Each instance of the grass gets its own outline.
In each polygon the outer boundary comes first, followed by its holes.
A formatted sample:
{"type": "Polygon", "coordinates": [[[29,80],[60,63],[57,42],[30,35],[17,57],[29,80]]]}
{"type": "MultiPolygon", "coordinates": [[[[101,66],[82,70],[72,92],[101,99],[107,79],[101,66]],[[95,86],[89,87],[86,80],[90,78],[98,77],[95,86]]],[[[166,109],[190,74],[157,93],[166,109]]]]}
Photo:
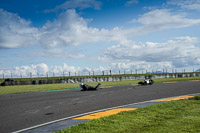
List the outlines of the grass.
{"type": "Polygon", "coordinates": [[[182,78],[168,78],[156,79],[152,79],[157,83],[167,82],[171,82],[184,81],[197,80],[200,80],[200,77],[184,77],[182,78]]]}
{"type": "MultiPolygon", "coordinates": [[[[0,86],[0,95],[7,94],[23,93],[36,92],[44,91],[57,90],[67,89],[76,88],[80,88],[79,85],[79,83],[66,83],[64,84],[52,84],[34,85],[26,85],[8,86],[0,86]]],[[[125,81],[121,81],[103,82],[99,82],[102,84],[101,87],[115,86],[124,85],[133,85],[139,83],[137,82],[142,80],[123,80],[125,81]]],[[[185,77],[183,78],[170,78],[158,79],[154,79],[154,80],[156,83],[167,82],[186,81],[189,80],[200,80],[200,77],[185,77]]],[[[93,86],[97,85],[97,82],[91,82],[86,84],[93,86]]]]}
{"type": "MultiPolygon", "coordinates": [[[[62,84],[51,84],[35,85],[25,85],[9,86],[0,86],[0,95],[6,94],[23,93],[36,92],[45,91],[58,90],[67,89],[76,88],[80,88],[79,84],[81,83],[64,83],[62,84]]],[[[102,84],[101,87],[106,87],[118,85],[128,85],[137,84],[138,80],[129,80],[127,81],[123,81],[107,82],[99,82],[102,84]]],[[[97,82],[91,82],[86,84],[89,84],[87,85],[96,86],[97,84],[97,82]]]]}
{"type": "Polygon", "coordinates": [[[4,94],[22,93],[35,92],[45,91],[52,90],[64,89],[69,88],[77,88],[78,84],[45,84],[43,85],[25,85],[9,86],[0,86],[0,93],[1,95],[4,94]]]}
{"type": "Polygon", "coordinates": [[[190,100],[200,100],[200,95],[196,96],[195,96],[189,99],[190,100]]]}
{"type": "MultiPolygon", "coordinates": [[[[132,111],[122,112],[116,115],[113,115],[106,117],[89,121],[84,123],[78,124],[80,125],[69,127],[71,128],[61,130],[56,132],[57,133],[113,133],[162,133],[160,132],[167,133],[186,133],[191,132],[195,133],[200,132],[200,100],[194,100],[195,98],[188,100],[184,100],[172,101],[159,104],[153,104],[153,105],[142,108],[132,111]]],[[[200,98],[200,96],[196,97],[200,98]]]]}
{"type": "Polygon", "coordinates": [[[4,79],[0,79],[0,84],[4,82],[4,79]]]}

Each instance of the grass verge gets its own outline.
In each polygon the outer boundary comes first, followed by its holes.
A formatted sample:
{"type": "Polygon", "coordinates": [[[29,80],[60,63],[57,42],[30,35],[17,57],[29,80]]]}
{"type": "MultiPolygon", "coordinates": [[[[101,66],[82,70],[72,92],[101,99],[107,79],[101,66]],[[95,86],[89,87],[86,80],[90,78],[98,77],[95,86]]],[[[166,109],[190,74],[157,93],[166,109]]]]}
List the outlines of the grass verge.
{"type": "Polygon", "coordinates": [[[167,82],[171,82],[184,81],[197,80],[200,80],[200,77],[184,77],[182,78],[168,78],[156,79],[152,79],[157,83],[167,82]]]}
{"type": "MultiPolygon", "coordinates": [[[[94,120],[79,124],[80,125],[70,127],[70,128],[58,131],[55,133],[108,133],[106,132],[113,133],[135,133],[139,132],[146,133],[162,133],[160,132],[169,133],[167,132],[173,133],[177,133],[200,132],[200,100],[194,100],[197,98],[192,98],[189,100],[184,100],[172,101],[159,104],[156,104],[146,107],[135,110],[134,111],[122,112],[116,115],[113,115],[94,120]]],[[[200,98],[200,96],[196,97],[200,98]]]]}
{"type": "MultiPolygon", "coordinates": [[[[58,90],[67,89],[76,88],[80,88],[79,85],[79,83],[66,83],[64,84],[52,84],[34,85],[26,85],[8,86],[0,86],[0,95],[7,94],[23,93],[36,92],[45,91],[58,90]]],[[[121,81],[103,82],[99,82],[102,84],[101,87],[115,86],[124,85],[133,85],[139,83],[137,82],[142,80],[123,80],[125,81],[121,81]]],[[[170,78],[158,79],[154,79],[154,80],[156,83],[167,82],[186,81],[191,80],[200,80],[200,77],[185,77],[183,78],[170,78]]],[[[97,82],[91,82],[86,84],[93,86],[97,85],[97,82]]]]}
{"type": "MultiPolygon", "coordinates": [[[[65,83],[63,84],[51,84],[35,85],[25,85],[9,86],[0,86],[0,95],[7,94],[21,93],[38,92],[45,91],[58,90],[67,89],[76,88],[80,88],[79,84],[81,83],[65,83]]],[[[122,85],[128,85],[137,84],[138,80],[126,80],[128,81],[123,81],[107,82],[99,82],[102,84],[101,87],[105,87],[122,85]]],[[[97,84],[97,82],[91,82],[86,84],[89,84],[87,85],[96,86],[97,84]]]]}

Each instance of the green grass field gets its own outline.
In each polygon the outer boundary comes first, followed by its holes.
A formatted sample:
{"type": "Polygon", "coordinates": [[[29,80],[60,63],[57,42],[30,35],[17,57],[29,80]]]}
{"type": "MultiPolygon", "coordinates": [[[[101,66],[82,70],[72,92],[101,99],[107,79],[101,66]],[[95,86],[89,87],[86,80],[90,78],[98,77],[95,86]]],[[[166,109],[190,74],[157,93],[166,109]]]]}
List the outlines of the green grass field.
{"type": "MultiPolygon", "coordinates": [[[[64,83],[62,84],[51,84],[35,85],[26,85],[10,86],[0,86],[0,95],[5,94],[21,93],[36,92],[45,91],[58,90],[67,89],[76,88],[80,88],[79,84],[81,83],[64,83]]],[[[102,84],[101,87],[105,87],[119,85],[126,85],[137,84],[138,80],[130,80],[128,81],[123,81],[107,82],[99,82],[102,84]]],[[[91,82],[86,84],[89,84],[87,85],[96,86],[97,84],[97,82],[91,82]]]]}
{"type": "MultiPolygon", "coordinates": [[[[26,85],[8,86],[0,86],[0,95],[7,94],[23,93],[36,92],[45,91],[58,90],[67,89],[76,88],[80,88],[79,85],[79,83],[65,83],[63,84],[52,84],[34,85],[26,85]]],[[[139,83],[137,82],[142,80],[125,80],[123,81],[119,81],[105,82],[101,82],[101,87],[115,86],[124,85],[133,85],[139,83]]],[[[186,78],[170,78],[158,79],[154,79],[154,80],[156,83],[167,82],[186,81],[189,80],[200,80],[200,77],[188,77],[186,78]]],[[[86,84],[90,85],[94,86],[97,85],[97,82],[91,82],[86,84]]]]}
{"type": "Polygon", "coordinates": [[[84,123],[78,124],[80,125],[70,127],[70,128],[58,131],[55,133],[190,133],[188,132],[195,133],[199,133],[200,131],[200,96],[196,96],[196,97],[189,100],[184,100],[172,101],[159,104],[153,104],[153,105],[138,109],[133,111],[121,112],[118,114],[93,120],[84,123]]]}

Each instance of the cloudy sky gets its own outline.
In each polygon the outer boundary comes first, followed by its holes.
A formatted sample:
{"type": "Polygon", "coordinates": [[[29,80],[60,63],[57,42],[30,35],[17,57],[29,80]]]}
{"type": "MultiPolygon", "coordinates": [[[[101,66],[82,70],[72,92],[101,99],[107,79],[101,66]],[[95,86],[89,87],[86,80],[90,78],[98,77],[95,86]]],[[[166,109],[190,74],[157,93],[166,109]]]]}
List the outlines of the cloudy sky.
{"type": "Polygon", "coordinates": [[[33,75],[37,75],[37,73],[44,74],[48,72],[52,72],[60,74],[64,72],[81,73],[92,71],[112,70],[117,72],[120,70],[147,70],[147,71],[168,69],[170,71],[173,69],[181,70],[185,69],[187,70],[200,69],[200,0],[28,0],[0,0],[0,75],[5,74],[10,75],[11,71],[15,75],[27,75],[31,72],[33,75]]]}

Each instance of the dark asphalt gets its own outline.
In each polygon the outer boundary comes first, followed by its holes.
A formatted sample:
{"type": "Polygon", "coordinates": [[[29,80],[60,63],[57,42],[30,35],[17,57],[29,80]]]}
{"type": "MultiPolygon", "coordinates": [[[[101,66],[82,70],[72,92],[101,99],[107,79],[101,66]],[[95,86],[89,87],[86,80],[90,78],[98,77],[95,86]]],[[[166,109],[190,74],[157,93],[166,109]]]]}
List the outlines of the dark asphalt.
{"type": "Polygon", "coordinates": [[[18,94],[0,95],[0,132],[3,133],[13,132],[19,130],[33,126],[62,118],[80,114],[97,110],[106,108],[128,104],[169,97],[189,94],[196,93],[200,93],[200,81],[186,81],[188,82],[166,83],[157,83],[150,86],[121,86],[108,88],[104,88],[100,90],[96,91],[91,91],[69,90],[63,91],[45,92],[18,94]]]}

